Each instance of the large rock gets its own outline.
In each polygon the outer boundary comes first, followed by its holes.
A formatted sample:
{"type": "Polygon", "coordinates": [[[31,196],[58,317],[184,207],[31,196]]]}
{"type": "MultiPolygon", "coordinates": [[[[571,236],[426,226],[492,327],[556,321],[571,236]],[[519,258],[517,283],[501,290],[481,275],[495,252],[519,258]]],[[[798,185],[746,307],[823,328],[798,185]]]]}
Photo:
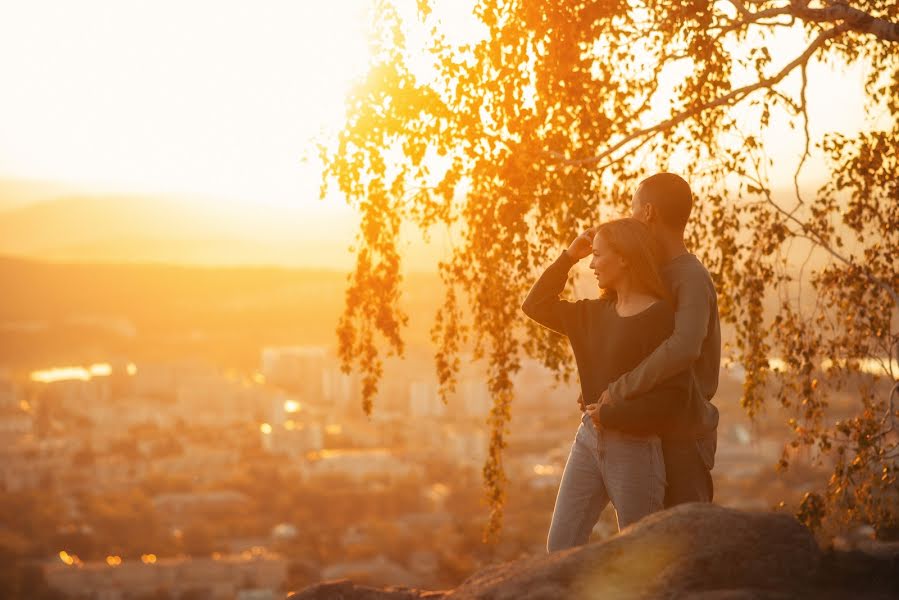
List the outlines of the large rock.
{"type": "Polygon", "coordinates": [[[608,540],[549,554],[541,554],[481,569],[452,591],[431,592],[406,588],[380,589],[356,585],[346,580],[316,584],[291,597],[297,600],[331,599],[336,600],[495,600],[592,599],[785,600],[796,598],[892,598],[899,589],[896,574],[896,552],[877,555],[858,553],[830,552],[823,556],[810,532],[789,515],[766,512],[749,512],[705,504],[686,504],[647,517],[608,540]]]}
{"type": "Polygon", "coordinates": [[[312,585],[299,592],[295,592],[288,595],[288,600],[442,600],[448,592],[419,590],[398,586],[381,589],[369,586],[354,584],[351,580],[341,579],[312,585]]]}
{"type": "Polygon", "coordinates": [[[808,587],[817,574],[820,558],[818,546],[810,532],[790,516],[763,512],[748,512],[699,503],[683,505],[648,516],[608,540],[546,555],[539,555],[486,568],[469,578],[447,596],[447,600],[478,599],[595,599],[682,598],[692,595],[701,598],[700,592],[721,592],[725,590],[747,590],[785,593],[808,587]]]}

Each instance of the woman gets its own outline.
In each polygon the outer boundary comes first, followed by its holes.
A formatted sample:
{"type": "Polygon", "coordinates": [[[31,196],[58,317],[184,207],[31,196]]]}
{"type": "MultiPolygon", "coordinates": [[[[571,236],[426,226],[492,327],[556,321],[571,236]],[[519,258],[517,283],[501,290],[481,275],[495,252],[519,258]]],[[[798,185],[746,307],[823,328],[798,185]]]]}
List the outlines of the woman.
{"type": "Polygon", "coordinates": [[[660,256],[648,227],[633,217],[607,222],[578,236],[536,282],[522,305],[523,312],[538,323],[569,338],[578,368],[583,398],[588,402],[563,472],[546,546],[549,552],[586,543],[603,508],[611,501],[616,510],[619,529],[663,507],[666,481],[660,436],[685,430],[686,408],[690,371],[676,375],[642,396],[598,406],[594,403],[608,384],[635,367],[672,333],[674,324],[674,307],[660,273],[660,256]],[[601,291],[600,299],[571,302],[558,298],[567,283],[569,269],[581,259],[592,254],[591,266],[601,291]]]}

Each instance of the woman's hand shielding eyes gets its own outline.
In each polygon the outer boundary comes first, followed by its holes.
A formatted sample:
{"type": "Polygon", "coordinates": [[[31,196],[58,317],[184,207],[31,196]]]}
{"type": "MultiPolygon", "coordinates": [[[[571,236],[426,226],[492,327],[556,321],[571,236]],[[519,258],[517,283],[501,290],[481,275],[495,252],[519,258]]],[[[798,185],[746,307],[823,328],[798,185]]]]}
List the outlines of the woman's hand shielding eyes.
{"type": "Polygon", "coordinates": [[[591,227],[578,236],[570,245],[566,251],[573,260],[578,261],[592,254],[593,241],[597,228],[591,227]]]}

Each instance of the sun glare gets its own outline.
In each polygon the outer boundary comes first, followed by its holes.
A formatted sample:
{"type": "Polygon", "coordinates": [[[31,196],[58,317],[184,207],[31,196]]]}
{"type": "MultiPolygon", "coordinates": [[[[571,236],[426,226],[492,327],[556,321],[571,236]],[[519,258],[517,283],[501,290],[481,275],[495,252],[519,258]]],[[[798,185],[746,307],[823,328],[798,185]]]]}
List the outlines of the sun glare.
{"type": "Polygon", "coordinates": [[[130,1],[63,3],[6,3],[0,10],[0,80],[9,82],[0,101],[0,164],[4,176],[66,181],[106,189],[154,193],[177,193],[271,201],[295,201],[306,192],[314,199],[318,188],[315,174],[303,174],[300,161],[312,138],[323,128],[338,127],[343,113],[342,100],[353,80],[365,71],[368,61],[366,1],[326,3],[280,1],[261,4],[230,2],[139,3],[130,1]]]}

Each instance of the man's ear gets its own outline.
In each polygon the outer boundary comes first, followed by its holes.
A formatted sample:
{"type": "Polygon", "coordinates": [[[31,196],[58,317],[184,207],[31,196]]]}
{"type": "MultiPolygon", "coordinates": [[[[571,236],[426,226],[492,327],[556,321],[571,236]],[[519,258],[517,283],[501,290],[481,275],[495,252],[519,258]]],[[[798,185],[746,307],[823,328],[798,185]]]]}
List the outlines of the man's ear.
{"type": "Polygon", "coordinates": [[[652,204],[647,202],[642,207],[644,213],[645,221],[648,223],[654,223],[657,219],[657,213],[655,208],[652,204]]]}

